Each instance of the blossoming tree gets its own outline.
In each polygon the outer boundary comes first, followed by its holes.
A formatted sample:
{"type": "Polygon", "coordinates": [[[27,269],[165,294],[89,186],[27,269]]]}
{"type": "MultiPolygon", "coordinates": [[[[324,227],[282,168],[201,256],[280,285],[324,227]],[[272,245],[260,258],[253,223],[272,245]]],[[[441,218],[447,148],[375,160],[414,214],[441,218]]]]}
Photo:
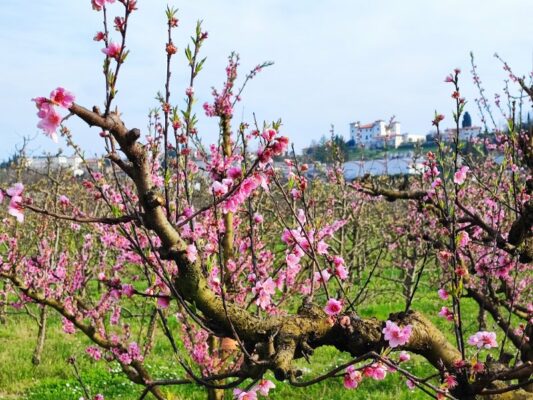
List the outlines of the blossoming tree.
{"type": "MultiPolygon", "coordinates": [[[[213,101],[203,105],[205,116],[219,120],[220,142],[205,148],[198,137],[194,83],[204,63],[199,51],[208,36],[199,23],[190,45],[185,50],[190,79],[183,106],[172,104],[170,60],[179,52],[171,36],[178,23],[175,9],[167,9],[166,76],[157,111],[151,112],[148,134],[129,126],[114,106],[119,74],[127,58],[126,40],[129,20],[137,11],[136,0],[92,0],[92,8],[103,15],[104,27],[93,39],[102,43],[105,98],[102,106],[86,107],[77,103],[73,94],[60,86],[45,97],[35,97],[39,127],[55,141],[60,134],[82,159],[82,153],[66,123],[75,117],[96,128],[112,166],[98,172],[86,162],[87,178],[82,181],[84,206],[61,194],[54,209],[44,207],[39,193],[26,191],[22,182],[0,189],[0,198],[12,217],[0,235],[0,276],[7,281],[4,298],[17,298],[12,304],[35,303],[60,313],[66,334],[83,334],[94,343],[86,350],[90,358],[118,363],[127,377],[139,386],[139,397],[165,398],[165,386],[197,383],[210,389],[211,398],[220,398],[220,390],[231,388],[236,399],[252,399],[267,395],[276,385],[265,377],[272,371],[275,379],[302,387],[342,375],[345,389],[354,389],[365,379],[383,380],[390,373],[402,374],[409,388],[422,390],[435,399],[530,398],[533,367],[531,280],[533,206],[531,201],[533,160],[532,131],[521,130],[509,115],[510,132],[498,132],[496,146],[505,160],[498,164],[490,156],[477,163],[463,155],[457,134],[448,153],[444,143],[439,142],[439,154],[428,154],[424,175],[408,189],[398,189],[382,181],[345,182],[339,164],[327,172],[331,186],[324,203],[332,212],[316,213],[320,201],[305,173],[307,166],[287,156],[289,140],[280,134],[281,122],[234,125],[233,110],[249,80],[271,63],[258,64],[238,87],[239,56],[230,55],[223,88],[213,90],[213,101]],[[369,283],[352,279],[356,271],[350,262],[364,247],[348,229],[361,219],[360,206],[385,201],[405,200],[411,223],[408,227],[394,227],[394,240],[435,255],[439,265],[438,294],[444,303],[441,315],[447,318],[455,343],[427,317],[411,308],[424,267],[420,268],[406,289],[406,307],[383,320],[358,316],[357,301],[369,283]],[[174,379],[160,379],[148,372],[144,361],[151,345],[136,342],[133,326],[122,320],[125,307],[151,303],[150,327],[158,318],[180,364],[174,379]],[[330,345],[351,356],[351,360],[318,377],[306,377],[295,367],[294,360],[304,357],[311,361],[314,348],[330,345]],[[468,336],[460,306],[468,296],[492,317],[499,334],[481,328],[468,336]],[[29,212],[32,218],[57,221],[71,235],[56,257],[51,257],[52,242],[60,238],[58,231],[44,229],[39,235],[21,234],[29,212]],[[410,361],[410,353],[422,356],[436,371],[431,377],[414,376],[402,364],[410,361]],[[274,158],[285,157],[286,175],[274,168],[274,158]],[[175,330],[167,323],[170,311],[177,316],[181,326],[175,330]],[[109,13],[121,13],[113,19],[116,33],[110,31],[109,13]],[[182,342],[190,354],[182,355],[177,342],[182,342]],[[499,355],[487,352],[501,345],[499,355]],[[511,345],[515,354],[506,354],[511,345]]],[[[454,85],[456,126],[464,108],[456,71],[445,80],[454,85]]],[[[533,90],[516,77],[523,90],[533,98],[533,90]]],[[[437,128],[444,117],[437,115],[434,122],[437,128]]],[[[392,255],[403,249],[390,245],[392,255]]]]}

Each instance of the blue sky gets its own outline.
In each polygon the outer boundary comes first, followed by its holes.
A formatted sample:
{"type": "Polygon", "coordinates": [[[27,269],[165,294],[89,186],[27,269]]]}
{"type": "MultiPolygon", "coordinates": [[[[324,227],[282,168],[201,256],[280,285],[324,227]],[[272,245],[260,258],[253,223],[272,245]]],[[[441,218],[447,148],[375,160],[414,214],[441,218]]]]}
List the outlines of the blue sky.
{"type": "MultiPolygon", "coordinates": [[[[337,132],[348,136],[348,123],[356,120],[367,122],[397,116],[405,133],[426,134],[435,110],[446,114],[448,124],[451,119],[450,87],[442,80],[455,66],[463,69],[463,93],[470,102],[468,106],[475,124],[480,122],[473,101],[476,96],[469,71],[469,50],[474,51],[488,97],[501,91],[506,74],[492,55],[497,51],[520,74],[530,73],[533,61],[533,26],[522,17],[533,12],[532,0],[181,0],[139,0],[139,10],[132,17],[128,47],[131,53],[120,78],[117,103],[128,126],[145,128],[148,109],[155,105],[154,96],[163,87],[165,29],[164,10],[167,2],[179,8],[180,27],[176,32],[176,43],[180,50],[173,66],[173,102],[182,102],[187,73],[183,50],[197,20],[201,18],[210,36],[202,51],[208,58],[205,69],[199,76],[196,91],[198,95],[197,112],[201,118],[200,132],[206,143],[214,142],[217,132],[216,122],[205,119],[201,105],[210,99],[210,87],[222,85],[227,54],[234,50],[240,53],[243,73],[261,61],[271,60],[276,63],[252,81],[236,111],[236,118],[251,121],[253,111],[259,120],[284,119],[283,130],[299,149],[326,134],[332,122],[337,132]]],[[[65,148],[63,141],[56,145],[39,133],[32,97],[46,95],[57,86],[63,86],[76,94],[78,103],[88,106],[103,103],[104,91],[101,45],[91,39],[101,27],[101,14],[91,10],[90,0],[29,0],[0,0],[0,81],[1,133],[0,160],[12,153],[24,135],[37,136],[30,146],[33,154],[65,148]]],[[[75,138],[88,154],[100,153],[102,149],[97,130],[88,128],[80,123],[71,123],[75,138]]],[[[120,4],[113,4],[109,12],[118,11],[120,4]]]]}

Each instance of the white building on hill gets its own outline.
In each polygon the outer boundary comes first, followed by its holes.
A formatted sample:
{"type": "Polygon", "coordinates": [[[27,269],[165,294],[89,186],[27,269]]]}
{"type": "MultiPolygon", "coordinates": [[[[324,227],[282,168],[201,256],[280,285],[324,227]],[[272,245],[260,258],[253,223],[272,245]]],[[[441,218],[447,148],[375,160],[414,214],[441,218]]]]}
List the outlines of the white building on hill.
{"type": "MultiPolygon", "coordinates": [[[[478,137],[482,132],[482,128],[477,126],[470,126],[464,127],[459,128],[459,141],[469,141],[473,139],[478,137]]],[[[454,128],[445,129],[442,136],[444,141],[452,141],[456,134],[457,130],[454,128]]]]}
{"type": "Polygon", "coordinates": [[[382,120],[378,120],[372,123],[363,125],[358,122],[354,122],[350,123],[350,138],[354,143],[356,147],[361,146],[367,148],[382,148],[386,146],[396,148],[407,139],[401,133],[400,122],[394,122],[390,125],[388,125],[382,120]]]}

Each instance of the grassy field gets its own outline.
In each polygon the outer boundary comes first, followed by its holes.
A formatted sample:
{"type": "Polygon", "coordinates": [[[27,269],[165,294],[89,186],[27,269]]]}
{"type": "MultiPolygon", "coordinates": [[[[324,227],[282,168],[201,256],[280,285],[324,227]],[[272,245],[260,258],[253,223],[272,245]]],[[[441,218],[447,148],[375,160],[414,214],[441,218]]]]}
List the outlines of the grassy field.
{"type": "MultiPolygon", "coordinates": [[[[59,317],[50,313],[49,328],[41,364],[35,367],[31,362],[37,332],[36,324],[25,315],[11,315],[7,325],[0,325],[0,399],[56,400],[77,399],[83,396],[82,388],[67,360],[71,356],[75,356],[83,383],[89,388],[92,394],[101,393],[108,399],[137,399],[142,389],[124,378],[116,363],[93,362],[83,353],[89,342],[81,335],[67,335],[61,332],[59,317]]],[[[366,379],[358,389],[350,391],[343,389],[341,378],[331,379],[306,389],[298,389],[283,383],[276,382],[277,388],[271,392],[271,399],[393,399],[397,400],[406,399],[412,400],[426,398],[422,392],[412,392],[407,389],[403,378],[397,374],[389,374],[384,382],[379,382],[366,379]]],[[[148,368],[154,377],[159,378],[183,377],[183,371],[172,359],[171,349],[164,337],[160,333],[153,351],[147,361],[148,368]]],[[[309,379],[348,359],[346,355],[340,353],[333,348],[321,348],[314,354],[311,365],[302,360],[298,361],[305,374],[304,378],[309,379]]],[[[449,323],[438,317],[437,313],[442,304],[434,293],[426,292],[417,296],[413,308],[423,311],[436,323],[451,332],[449,323]]],[[[374,316],[380,318],[386,318],[389,312],[401,310],[404,303],[399,299],[388,303],[374,304],[357,310],[363,316],[374,316]]],[[[206,399],[206,394],[202,388],[189,385],[174,388],[168,391],[168,399],[206,399]]],[[[421,358],[414,357],[405,367],[423,376],[431,372],[421,358]]],[[[464,312],[475,317],[475,306],[465,300],[464,312]]],[[[466,326],[467,332],[476,331],[473,321],[471,326],[466,326]]]]}

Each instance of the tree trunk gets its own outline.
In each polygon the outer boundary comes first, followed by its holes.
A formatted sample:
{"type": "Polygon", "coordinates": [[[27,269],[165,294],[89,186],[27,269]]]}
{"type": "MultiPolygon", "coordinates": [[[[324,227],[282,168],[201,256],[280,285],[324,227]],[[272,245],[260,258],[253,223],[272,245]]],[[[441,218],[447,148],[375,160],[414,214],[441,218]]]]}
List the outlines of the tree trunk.
{"type": "Polygon", "coordinates": [[[7,322],[7,294],[8,286],[9,284],[7,280],[3,280],[3,290],[0,294],[0,324],[6,324],[7,322]]]}
{"type": "Polygon", "coordinates": [[[39,328],[38,332],[37,341],[32,358],[32,363],[35,365],[39,365],[41,361],[41,358],[44,347],[46,334],[47,314],[48,310],[46,306],[42,306],[40,313],[40,318],[38,324],[39,328]]]}
{"type": "MultiPolygon", "coordinates": [[[[208,388],[207,391],[207,400],[224,400],[224,389],[208,388]]],[[[210,352],[213,356],[213,354],[220,350],[220,341],[216,336],[212,335],[208,338],[209,342],[210,352]]],[[[219,384],[224,383],[216,381],[215,384],[219,384]]]]}
{"type": "Polygon", "coordinates": [[[144,354],[143,354],[145,358],[148,356],[152,349],[155,338],[156,327],[157,325],[157,310],[155,307],[152,313],[151,312],[150,320],[148,326],[144,348],[144,354]]]}

